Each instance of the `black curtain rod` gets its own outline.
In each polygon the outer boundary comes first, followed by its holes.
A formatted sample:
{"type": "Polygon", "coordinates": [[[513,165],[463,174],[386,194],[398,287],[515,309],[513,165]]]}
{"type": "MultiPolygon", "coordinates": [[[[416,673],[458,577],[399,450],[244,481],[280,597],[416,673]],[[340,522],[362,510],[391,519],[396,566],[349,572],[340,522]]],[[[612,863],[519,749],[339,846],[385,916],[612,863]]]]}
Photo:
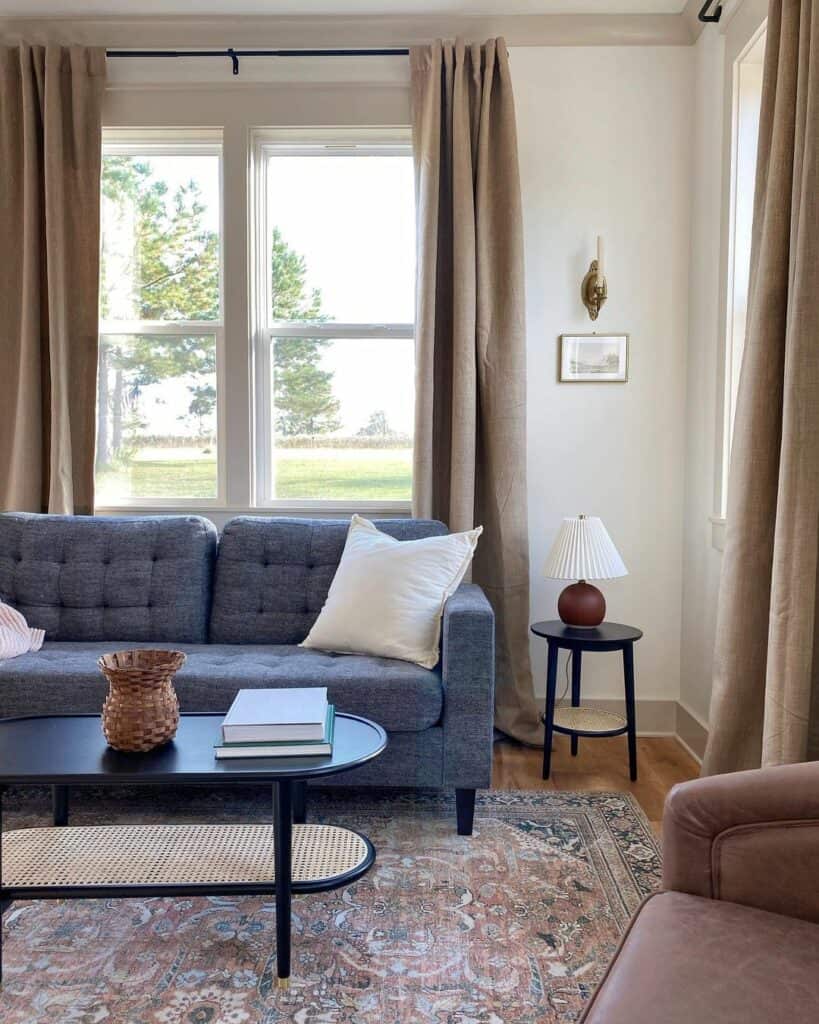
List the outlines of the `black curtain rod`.
{"type": "Polygon", "coordinates": [[[713,11],[709,14],[708,12],[714,0],[706,0],[698,14],[698,18],[701,22],[708,23],[719,23],[722,12],[722,5],[718,2],[713,11]]]}
{"type": "Polygon", "coordinates": [[[303,57],[408,56],[409,48],[347,49],[255,50],[229,48],[221,50],[108,50],[106,56],[116,58],[176,58],[225,57],[231,60],[234,75],[239,75],[239,57],[303,57]]]}

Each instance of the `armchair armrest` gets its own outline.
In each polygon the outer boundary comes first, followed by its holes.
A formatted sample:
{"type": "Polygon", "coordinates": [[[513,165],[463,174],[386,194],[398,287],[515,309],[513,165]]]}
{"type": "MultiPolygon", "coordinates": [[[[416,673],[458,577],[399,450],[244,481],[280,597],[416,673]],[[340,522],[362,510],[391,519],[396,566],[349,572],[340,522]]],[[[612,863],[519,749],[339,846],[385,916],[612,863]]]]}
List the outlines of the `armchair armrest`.
{"type": "Polygon", "coordinates": [[[666,800],[663,822],[663,888],[739,903],[819,923],[819,761],[703,778],[674,787],[666,800]]]}
{"type": "Polygon", "coordinates": [[[443,607],[441,667],[444,695],[443,725],[444,731],[443,784],[463,788],[480,788],[490,785],[491,779],[494,707],[495,646],[494,612],[481,588],[474,584],[461,584],[443,607]]]}

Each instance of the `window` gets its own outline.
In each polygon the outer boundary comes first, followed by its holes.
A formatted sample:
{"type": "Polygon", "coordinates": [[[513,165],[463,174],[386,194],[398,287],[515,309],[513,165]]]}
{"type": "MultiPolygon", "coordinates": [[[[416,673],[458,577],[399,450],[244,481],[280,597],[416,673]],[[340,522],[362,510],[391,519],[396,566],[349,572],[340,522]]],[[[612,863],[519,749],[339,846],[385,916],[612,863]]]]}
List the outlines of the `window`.
{"type": "Polygon", "coordinates": [[[255,241],[257,410],[256,491],[258,504],[307,507],[406,508],[411,497],[414,394],[414,281],[415,235],[414,186],[410,139],[405,132],[359,131],[352,133],[257,132],[254,149],[255,192],[251,226],[255,241]]]}
{"type": "Polygon", "coordinates": [[[723,463],[717,507],[724,518],[727,501],[727,485],[731,445],[746,329],[757,152],[760,116],[765,35],[763,31],[746,49],[734,65],[731,188],[731,216],[729,228],[729,274],[726,331],[725,384],[723,403],[723,463]]]}
{"type": "Polygon", "coordinates": [[[221,143],[219,133],[198,131],[195,136],[177,130],[170,134],[148,131],[106,132],[103,145],[100,328],[96,469],[97,504],[101,506],[217,503],[222,498],[219,428],[220,369],[222,345],[221,230],[221,143]]]}

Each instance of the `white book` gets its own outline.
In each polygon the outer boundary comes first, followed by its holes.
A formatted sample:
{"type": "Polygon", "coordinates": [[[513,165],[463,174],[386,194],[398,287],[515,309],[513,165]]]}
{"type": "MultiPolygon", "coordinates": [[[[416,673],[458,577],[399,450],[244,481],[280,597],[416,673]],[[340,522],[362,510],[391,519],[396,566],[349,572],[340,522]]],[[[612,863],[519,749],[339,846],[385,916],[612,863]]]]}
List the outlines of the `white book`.
{"type": "Polygon", "coordinates": [[[307,687],[309,688],[245,689],[239,691],[223,721],[222,730],[223,741],[227,743],[249,742],[323,740],[328,704],[326,687],[307,687]]]}

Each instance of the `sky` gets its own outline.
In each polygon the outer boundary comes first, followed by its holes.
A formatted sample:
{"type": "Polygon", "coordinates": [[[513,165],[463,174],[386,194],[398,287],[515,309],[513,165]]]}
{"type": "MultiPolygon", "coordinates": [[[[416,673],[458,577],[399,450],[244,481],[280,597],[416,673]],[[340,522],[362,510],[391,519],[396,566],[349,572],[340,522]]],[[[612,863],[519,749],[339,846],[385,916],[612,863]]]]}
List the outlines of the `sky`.
{"type": "MultiPolygon", "coordinates": [[[[268,191],[269,228],[277,225],[288,245],[306,258],[308,287],[321,289],[322,312],[334,321],[348,323],[412,323],[414,315],[415,226],[413,170],[411,156],[286,156],[269,160],[268,191]]],[[[386,411],[391,428],[402,433],[412,434],[414,399],[414,361],[412,340],[338,340],[324,352],[323,365],[334,373],[334,391],[341,404],[342,433],[356,433],[376,410],[386,411]]],[[[167,181],[169,195],[193,177],[199,183],[206,208],[202,222],[208,230],[220,230],[219,167],[215,156],[152,156],[156,176],[167,181]]],[[[188,394],[184,382],[162,385],[163,395],[151,395],[156,388],[146,389],[142,405],[152,421],[153,432],[180,433],[179,406],[188,394]]]]}

